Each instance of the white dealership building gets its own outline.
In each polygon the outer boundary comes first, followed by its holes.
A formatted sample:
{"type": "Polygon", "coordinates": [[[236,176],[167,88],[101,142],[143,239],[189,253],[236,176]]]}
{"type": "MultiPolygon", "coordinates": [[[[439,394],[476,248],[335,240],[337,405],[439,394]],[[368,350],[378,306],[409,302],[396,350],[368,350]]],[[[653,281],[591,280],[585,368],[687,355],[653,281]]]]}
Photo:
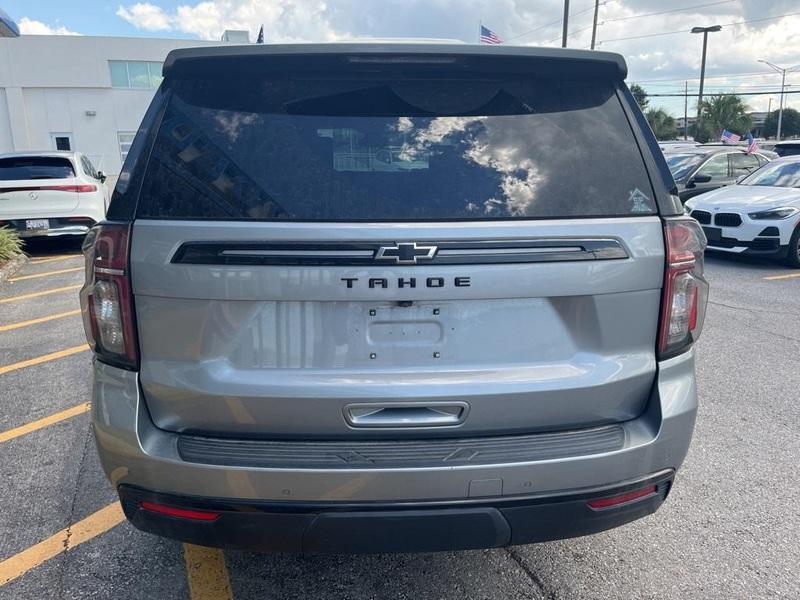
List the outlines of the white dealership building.
{"type": "Polygon", "coordinates": [[[108,175],[110,188],[114,184],[133,137],[161,78],[161,65],[171,49],[205,45],[247,42],[247,32],[226,32],[222,42],[170,39],[25,35],[15,38],[0,38],[0,153],[15,151],[69,149],[80,151],[89,156],[95,167],[108,175]]]}

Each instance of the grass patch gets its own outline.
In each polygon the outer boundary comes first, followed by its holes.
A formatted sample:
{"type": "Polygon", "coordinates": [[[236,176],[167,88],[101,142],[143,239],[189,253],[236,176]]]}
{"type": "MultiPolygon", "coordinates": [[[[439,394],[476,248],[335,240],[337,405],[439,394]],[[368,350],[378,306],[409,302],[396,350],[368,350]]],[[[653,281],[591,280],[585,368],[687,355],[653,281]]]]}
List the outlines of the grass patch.
{"type": "Polygon", "coordinates": [[[0,228],[0,264],[15,258],[22,253],[22,241],[14,230],[6,228],[0,228]]]}

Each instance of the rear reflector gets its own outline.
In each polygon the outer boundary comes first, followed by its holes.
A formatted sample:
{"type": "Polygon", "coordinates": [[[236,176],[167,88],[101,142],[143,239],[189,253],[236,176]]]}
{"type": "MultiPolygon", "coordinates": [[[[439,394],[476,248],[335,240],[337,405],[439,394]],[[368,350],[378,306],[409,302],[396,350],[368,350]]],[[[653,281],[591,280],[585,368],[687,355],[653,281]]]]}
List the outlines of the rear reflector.
{"type": "Polygon", "coordinates": [[[209,511],[186,509],[161,504],[147,501],[141,501],[140,506],[143,510],[167,516],[184,519],[209,522],[218,519],[221,515],[221,513],[209,511]]]}
{"type": "Polygon", "coordinates": [[[588,501],[587,504],[592,509],[597,510],[609,508],[648,498],[657,493],[657,488],[654,484],[643,488],[615,496],[588,501]]]}

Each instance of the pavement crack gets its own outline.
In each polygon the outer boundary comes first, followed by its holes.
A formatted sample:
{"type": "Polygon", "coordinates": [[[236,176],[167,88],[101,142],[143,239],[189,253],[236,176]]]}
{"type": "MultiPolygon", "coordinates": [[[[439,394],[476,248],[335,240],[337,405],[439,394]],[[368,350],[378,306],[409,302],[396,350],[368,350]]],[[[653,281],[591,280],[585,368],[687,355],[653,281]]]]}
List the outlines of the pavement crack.
{"type": "Polygon", "coordinates": [[[555,592],[556,591],[548,590],[543,581],[536,573],[529,568],[518,554],[511,547],[503,548],[510,557],[527,576],[538,589],[546,600],[557,600],[557,596],[555,592]]]}
{"type": "Polygon", "coordinates": [[[65,598],[65,581],[67,564],[66,555],[69,549],[69,544],[72,533],[72,528],[75,522],[75,512],[76,508],[81,476],[83,471],[88,451],[91,434],[91,427],[88,426],[85,433],[83,446],[73,489],[66,533],[63,543],[62,559],[58,573],[57,598],[65,598]]]}
{"type": "MultiPolygon", "coordinates": [[[[719,306],[733,310],[744,311],[754,313],[764,313],[763,308],[761,309],[753,307],[740,306],[732,305],[708,299],[708,304],[719,306]]],[[[796,312],[788,311],[781,311],[770,308],[770,314],[777,314],[788,315],[793,317],[796,316],[796,312]]]]}

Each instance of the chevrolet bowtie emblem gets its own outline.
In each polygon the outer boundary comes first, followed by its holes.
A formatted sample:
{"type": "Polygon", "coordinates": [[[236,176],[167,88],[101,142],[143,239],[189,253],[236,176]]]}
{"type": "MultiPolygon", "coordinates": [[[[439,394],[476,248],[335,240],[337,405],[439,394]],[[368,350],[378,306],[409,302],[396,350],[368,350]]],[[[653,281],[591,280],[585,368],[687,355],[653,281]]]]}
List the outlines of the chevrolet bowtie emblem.
{"type": "Polygon", "coordinates": [[[394,246],[381,246],[378,250],[375,256],[375,260],[387,261],[391,261],[397,264],[416,264],[421,260],[432,260],[437,252],[437,246],[429,245],[419,245],[415,242],[409,243],[399,243],[394,246]]]}

